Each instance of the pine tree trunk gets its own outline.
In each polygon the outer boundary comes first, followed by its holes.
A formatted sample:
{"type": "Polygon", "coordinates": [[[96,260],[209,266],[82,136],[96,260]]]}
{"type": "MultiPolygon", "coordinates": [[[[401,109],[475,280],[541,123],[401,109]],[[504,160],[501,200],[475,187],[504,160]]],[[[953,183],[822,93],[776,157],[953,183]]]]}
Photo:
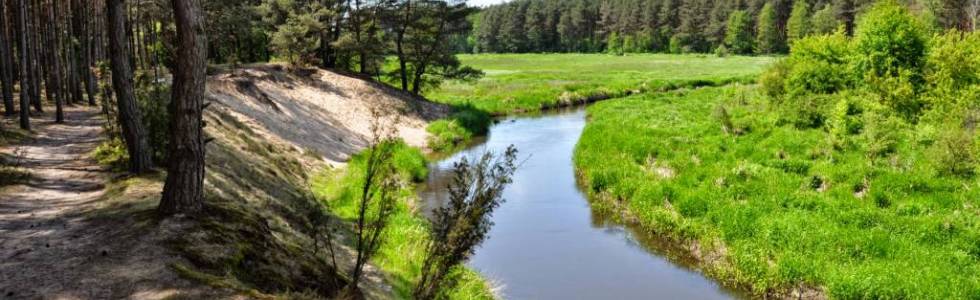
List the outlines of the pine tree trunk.
{"type": "Polygon", "coordinates": [[[31,53],[30,57],[31,67],[31,79],[33,84],[30,85],[32,93],[31,101],[36,112],[43,113],[43,105],[41,99],[41,91],[43,75],[41,65],[40,42],[39,34],[41,30],[39,28],[39,2],[33,1],[31,8],[32,12],[29,12],[28,22],[29,26],[28,32],[24,33],[29,36],[29,42],[28,49],[31,53]]]}
{"type": "Polygon", "coordinates": [[[107,23],[109,39],[109,46],[112,80],[117,100],[119,120],[123,135],[130,157],[130,172],[138,174],[152,170],[151,149],[148,143],[146,131],[142,123],[142,117],[136,102],[133,87],[133,74],[131,69],[125,23],[126,21],[124,0],[107,0],[107,23]]]}
{"type": "Polygon", "coordinates": [[[29,106],[30,102],[28,90],[29,81],[29,51],[26,49],[28,44],[26,31],[27,7],[27,0],[18,0],[18,11],[17,30],[18,30],[20,57],[19,56],[20,72],[20,127],[25,130],[30,130],[29,106]]]}
{"type": "Polygon", "coordinates": [[[64,123],[64,99],[62,90],[60,52],[58,48],[57,25],[57,19],[54,12],[54,4],[52,0],[52,3],[47,3],[45,10],[46,29],[43,34],[46,39],[46,44],[45,51],[47,54],[47,69],[48,71],[46,84],[46,88],[48,99],[53,99],[56,106],[56,123],[64,123]]]}
{"type": "Polygon", "coordinates": [[[202,115],[207,63],[206,56],[207,45],[197,0],[172,0],[177,31],[177,59],[173,77],[172,98],[169,109],[171,117],[168,174],[158,212],[164,215],[198,212],[203,208],[203,184],[205,168],[205,148],[202,115]]]}
{"type": "Polygon", "coordinates": [[[7,0],[0,0],[0,78],[3,90],[2,94],[4,106],[4,116],[12,116],[15,112],[15,106],[13,96],[13,74],[14,67],[12,59],[13,54],[8,37],[8,25],[6,19],[6,10],[12,8],[7,5],[7,0]]]}

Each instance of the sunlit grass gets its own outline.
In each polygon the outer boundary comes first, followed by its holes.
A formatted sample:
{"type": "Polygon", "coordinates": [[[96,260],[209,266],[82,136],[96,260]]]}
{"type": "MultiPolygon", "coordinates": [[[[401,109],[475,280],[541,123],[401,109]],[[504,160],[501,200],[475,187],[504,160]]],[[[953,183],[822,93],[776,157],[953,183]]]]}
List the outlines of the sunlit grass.
{"type": "Polygon", "coordinates": [[[520,111],[534,111],[562,103],[591,98],[616,98],[638,91],[653,91],[681,86],[702,85],[717,85],[735,81],[749,82],[774,60],[767,57],[720,57],[699,55],[638,54],[622,56],[598,54],[479,54],[458,56],[463,64],[483,70],[486,76],[475,83],[454,81],[445,82],[439,89],[427,92],[426,97],[440,102],[459,105],[469,104],[480,110],[498,114],[520,111]]]}
{"type": "Polygon", "coordinates": [[[638,96],[599,103],[587,109],[590,120],[577,147],[574,162],[596,202],[617,203],[646,228],[682,241],[697,241],[703,253],[720,253],[725,259],[707,263],[708,272],[721,279],[751,285],[758,294],[802,286],[819,288],[833,298],[940,299],[975,299],[980,297],[980,183],[977,179],[940,176],[928,166],[927,147],[914,141],[915,128],[903,129],[897,151],[888,157],[869,159],[862,149],[834,149],[824,129],[801,129],[779,123],[779,114],[750,87],[725,87],[638,96]],[[741,136],[726,134],[714,113],[723,104],[735,126],[745,130],[741,136]]]}
{"type": "MultiPolygon", "coordinates": [[[[418,149],[409,147],[403,143],[398,143],[393,159],[399,175],[406,183],[399,192],[398,208],[391,218],[384,234],[385,240],[377,255],[373,258],[373,263],[384,271],[395,290],[397,296],[404,299],[410,298],[415,282],[420,275],[428,236],[428,221],[413,210],[415,198],[414,183],[425,180],[428,172],[425,159],[418,149]]],[[[362,180],[366,154],[362,153],[355,156],[345,169],[322,172],[313,178],[314,192],[327,201],[332,212],[344,220],[352,221],[356,220],[360,184],[362,180]]],[[[488,283],[472,270],[461,268],[454,273],[459,279],[458,286],[448,292],[449,299],[494,299],[488,283]]]]}

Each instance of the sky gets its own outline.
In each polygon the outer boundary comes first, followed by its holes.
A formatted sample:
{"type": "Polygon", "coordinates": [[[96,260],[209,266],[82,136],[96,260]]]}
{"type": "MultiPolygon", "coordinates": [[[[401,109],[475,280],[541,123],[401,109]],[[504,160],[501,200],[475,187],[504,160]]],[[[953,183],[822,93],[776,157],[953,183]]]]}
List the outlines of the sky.
{"type": "Polygon", "coordinates": [[[500,3],[508,1],[506,0],[467,0],[467,3],[472,6],[485,6],[500,3]]]}

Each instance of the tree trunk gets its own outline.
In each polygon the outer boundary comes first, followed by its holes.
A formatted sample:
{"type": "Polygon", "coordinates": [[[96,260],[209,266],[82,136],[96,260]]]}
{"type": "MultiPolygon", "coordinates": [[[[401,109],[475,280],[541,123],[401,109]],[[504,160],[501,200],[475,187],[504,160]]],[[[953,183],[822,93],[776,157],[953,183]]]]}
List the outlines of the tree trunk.
{"type": "Polygon", "coordinates": [[[126,21],[124,0],[107,0],[107,21],[112,80],[117,100],[119,120],[123,135],[130,157],[130,172],[138,174],[147,172],[152,169],[151,150],[147,140],[147,135],[142,123],[142,117],[136,102],[133,87],[133,74],[131,69],[125,23],[126,21]]]}
{"type": "Polygon", "coordinates": [[[51,100],[52,95],[56,106],[56,123],[64,123],[64,94],[62,89],[61,76],[61,63],[60,59],[59,42],[57,23],[53,0],[46,8],[45,12],[47,23],[44,35],[48,44],[45,48],[48,55],[48,80],[46,83],[46,90],[51,100]]]}
{"type": "Polygon", "coordinates": [[[169,108],[171,118],[168,174],[158,212],[163,215],[171,215],[181,213],[193,213],[203,209],[203,186],[205,167],[205,147],[202,114],[207,62],[206,58],[207,44],[197,0],[172,0],[177,31],[177,51],[172,92],[172,98],[169,108]]]}
{"type": "Polygon", "coordinates": [[[6,0],[0,0],[0,78],[3,90],[2,94],[4,106],[4,116],[12,116],[15,112],[15,107],[13,95],[13,71],[14,67],[12,58],[13,54],[8,37],[9,27],[6,20],[6,12],[8,8],[6,0]]]}
{"type": "Polygon", "coordinates": [[[40,31],[38,21],[40,15],[39,10],[39,3],[34,0],[30,9],[34,12],[29,12],[28,20],[29,28],[25,34],[29,36],[29,40],[28,49],[31,53],[30,57],[31,69],[31,79],[33,84],[30,85],[31,89],[32,103],[36,112],[43,113],[43,105],[41,101],[42,74],[39,38],[40,31]]]}
{"type": "Polygon", "coordinates": [[[26,49],[28,44],[26,31],[27,7],[27,0],[18,0],[18,13],[17,28],[19,32],[18,36],[20,41],[19,44],[20,55],[19,60],[20,68],[20,127],[25,130],[30,130],[29,110],[30,100],[27,85],[29,85],[29,51],[26,49]]]}

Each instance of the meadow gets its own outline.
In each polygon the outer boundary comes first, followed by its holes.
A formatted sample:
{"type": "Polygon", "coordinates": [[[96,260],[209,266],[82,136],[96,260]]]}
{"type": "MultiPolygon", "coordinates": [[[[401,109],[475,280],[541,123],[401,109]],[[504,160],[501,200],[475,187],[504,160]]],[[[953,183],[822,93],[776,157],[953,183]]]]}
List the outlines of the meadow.
{"type": "Polygon", "coordinates": [[[602,54],[477,54],[458,56],[463,64],[482,70],[486,75],[475,82],[448,81],[443,83],[440,88],[427,92],[425,96],[439,102],[457,105],[469,105],[479,110],[499,115],[515,112],[537,111],[543,108],[620,97],[639,92],[666,90],[683,87],[721,85],[733,82],[752,82],[759,73],[775,59],[767,57],[719,57],[707,55],[633,54],[621,56],[602,54]]]}
{"type": "Polygon", "coordinates": [[[825,128],[798,128],[754,86],[732,86],[636,96],[598,103],[588,109],[589,122],[575,152],[575,165],[597,208],[626,213],[626,219],[689,247],[712,277],[750,287],[755,293],[803,292],[824,294],[832,298],[919,299],[964,299],[980,297],[980,183],[976,178],[940,174],[931,165],[932,153],[922,128],[901,126],[889,130],[896,142],[892,153],[878,157],[868,155],[865,146],[835,147],[825,128]]]}

